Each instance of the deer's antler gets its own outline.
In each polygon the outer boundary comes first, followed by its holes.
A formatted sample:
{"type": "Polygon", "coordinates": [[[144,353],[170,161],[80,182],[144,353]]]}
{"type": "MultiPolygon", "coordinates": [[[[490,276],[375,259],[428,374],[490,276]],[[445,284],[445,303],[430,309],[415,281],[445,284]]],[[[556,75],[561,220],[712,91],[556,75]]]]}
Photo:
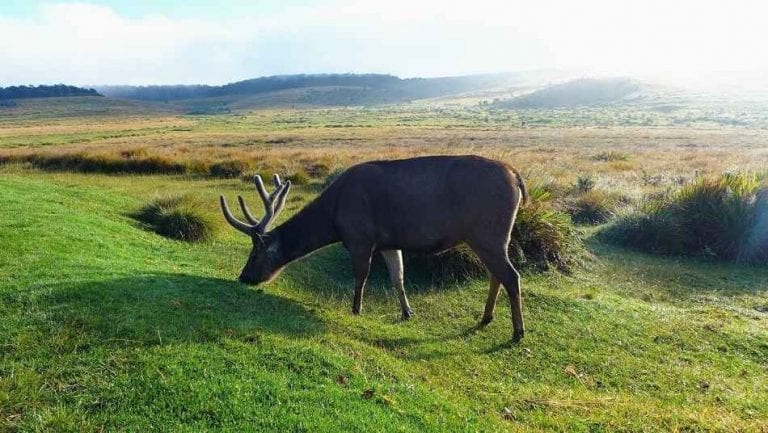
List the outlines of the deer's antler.
{"type": "Polygon", "coordinates": [[[263,202],[265,210],[265,215],[260,221],[253,217],[244,200],[241,196],[237,196],[242,211],[249,224],[242,222],[233,216],[224,197],[220,196],[221,208],[226,220],[236,229],[251,236],[255,234],[264,234],[273,220],[280,212],[284,206],[286,198],[291,186],[290,180],[283,182],[276,173],[273,178],[275,190],[269,195],[260,176],[256,174],[254,181],[256,189],[263,202]]]}

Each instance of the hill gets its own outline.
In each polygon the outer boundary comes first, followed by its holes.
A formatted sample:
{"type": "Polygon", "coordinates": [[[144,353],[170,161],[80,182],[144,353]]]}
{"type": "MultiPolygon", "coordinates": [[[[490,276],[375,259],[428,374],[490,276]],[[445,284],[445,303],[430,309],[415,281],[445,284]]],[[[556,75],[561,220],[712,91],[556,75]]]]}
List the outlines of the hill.
{"type": "Polygon", "coordinates": [[[156,86],[107,86],[97,87],[98,91],[108,97],[156,101],[199,101],[208,104],[218,102],[231,104],[244,98],[259,100],[269,100],[271,105],[290,104],[299,104],[337,106],[342,105],[366,105],[403,102],[491,89],[501,89],[523,85],[533,81],[541,84],[542,79],[559,76],[554,72],[543,71],[538,73],[524,72],[474,75],[432,78],[403,78],[382,74],[312,74],[272,76],[246,80],[219,86],[196,85],[156,86]],[[264,95],[278,96],[264,98],[264,95]]]}
{"type": "Polygon", "coordinates": [[[639,81],[627,78],[587,78],[570,81],[565,83],[552,85],[512,99],[500,102],[497,105],[503,108],[557,108],[583,106],[592,106],[621,103],[639,99],[648,86],[639,81]]]}

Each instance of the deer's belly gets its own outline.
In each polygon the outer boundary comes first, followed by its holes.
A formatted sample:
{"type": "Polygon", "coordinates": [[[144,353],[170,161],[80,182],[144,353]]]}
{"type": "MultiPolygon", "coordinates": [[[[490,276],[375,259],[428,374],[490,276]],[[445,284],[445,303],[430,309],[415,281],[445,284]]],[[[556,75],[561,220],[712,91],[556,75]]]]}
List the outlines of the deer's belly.
{"type": "Polygon", "coordinates": [[[421,232],[407,232],[381,231],[376,241],[376,247],[378,250],[399,249],[404,250],[435,253],[449,249],[464,241],[460,237],[447,235],[442,233],[436,233],[426,230],[421,232]]]}

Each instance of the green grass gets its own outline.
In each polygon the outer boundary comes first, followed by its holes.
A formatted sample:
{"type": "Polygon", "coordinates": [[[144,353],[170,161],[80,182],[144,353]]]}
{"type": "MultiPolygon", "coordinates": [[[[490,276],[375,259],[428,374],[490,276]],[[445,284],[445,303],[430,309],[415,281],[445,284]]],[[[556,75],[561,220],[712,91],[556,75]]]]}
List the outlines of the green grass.
{"type": "MultiPolygon", "coordinates": [[[[207,243],[193,244],[170,240],[141,229],[128,215],[158,192],[180,194],[193,192],[207,199],[215,212],[217,194],[250,193],[251,187],[237,180],[191,180],[180,177],[130,177],[44,173],[5,168],[0,177],[0,431],[539,431],[758,431],[768,429],[768,295],[768,275],[760,269],[647,256],[590,241],[595,260],[569,277],[555,273],[523,277],[524,308],[529,332],[521,345],[508,345],[511,332],[504,295],[496,321],[483,330],[475,330],[485,300],[486,280],[438,287],[411,282],[408,288],[415,315],[410,322],[399,322],[397,300],[380,268],[375,269],[360,317],[349,314],[352,282],[345,251],[335,245],[289,267],[275,282],[258,289],[234,282],[248,251],[248,239],[232,230],[207,243]]],[[[312,194],[310,186],[297,188],[284,216],[296,211],[312,194]]]]}

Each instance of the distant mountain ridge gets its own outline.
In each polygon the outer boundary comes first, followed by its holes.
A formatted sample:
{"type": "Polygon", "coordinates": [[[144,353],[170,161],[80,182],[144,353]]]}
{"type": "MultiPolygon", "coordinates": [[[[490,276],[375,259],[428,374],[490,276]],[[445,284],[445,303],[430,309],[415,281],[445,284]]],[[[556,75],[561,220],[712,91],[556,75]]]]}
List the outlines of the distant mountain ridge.
{"type": "MultiPolygon", "coordinates": [[[[329,93],[318,101],[323,105],[339,105],[358,102],[365,103],[382,103],[439,97],[454,94],[506,86],[513,86],[539,75],[528,72],[485,74],[435,78],[409,78],[405,79],[385,74],[310,74],[273,76],[250,79],[219,86],[201,85],[97,86],[98,91],[108,97],[156,101],[177,101],[195,99],[237,96],[250,96],[293,89],[325,88],[329,93]]],[[[308,103],[314,102],[318,95],[310,95],[308,103]]]]}

